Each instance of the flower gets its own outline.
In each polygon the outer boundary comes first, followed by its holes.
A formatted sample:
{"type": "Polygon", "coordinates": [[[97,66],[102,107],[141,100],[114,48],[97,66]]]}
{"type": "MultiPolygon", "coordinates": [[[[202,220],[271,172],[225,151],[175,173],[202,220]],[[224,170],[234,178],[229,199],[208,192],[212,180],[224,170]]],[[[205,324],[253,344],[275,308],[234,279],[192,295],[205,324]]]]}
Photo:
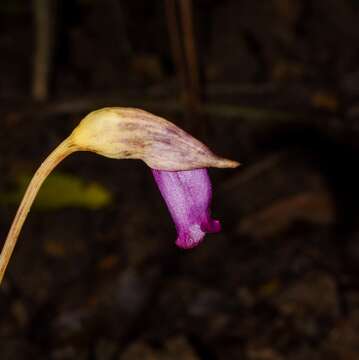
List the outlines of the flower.
{"type": "Polygon", "coordinates": [[[172,217],[175,223],[178,234],[176,245],[182,248],[187,249],[197,246],[203,239],[206,232],[212,233],[220,231],[221,227],[220,222],[211,218],[209,206],[212,198],[212,192],[210,180],[206,169],[194,169],[196,170],[178,171],[169,171],[151,170],[172,217]]]}
{"type": "Polygon", "coordinates": [[[151,169],[160,191],[175,223],[178,234],[176,244],[182,248],[191,248],[199,244],[207,232],[219,232],[221,227],[219,221],[211,219],[209,210],[212,194],[211,185],[206,168],[210,167],[225,168],[231,168],[239,166],[237,162],[219,157],[212,152],[208,147],[169,121],[142,110],[130,108],[119,108],[106,108],[95,111],[86,116],[70,136],[70,141],[77,149],[92,151],[104,156],[118,159],[127,158],[143,160],[151,169]]]}
{"type": "Polygon", "coordinates": [[[32,204],[42,184],[51,172],[64,158],[77,151],[91,151],[104,156],[117,159],[142,159],[152,170],[156,181],[173,218],[178,232],[177,245],[183,248],[191,248],[201,242],[206,232],[220,232],[220,223],[210,217],[211,186],[206,168],[210,167],[225,168],[233,168],[239,166],[237,162],[219,157],[214,154],[203,144],[170,122],[162,118],[138,109],[113,107],[97,110],[87,115],[67,138],[53,150],[36,171],[27,188],[11,226],[0,255],[0,284],[2,280],[22,227],[30,210],[32,204]]]}

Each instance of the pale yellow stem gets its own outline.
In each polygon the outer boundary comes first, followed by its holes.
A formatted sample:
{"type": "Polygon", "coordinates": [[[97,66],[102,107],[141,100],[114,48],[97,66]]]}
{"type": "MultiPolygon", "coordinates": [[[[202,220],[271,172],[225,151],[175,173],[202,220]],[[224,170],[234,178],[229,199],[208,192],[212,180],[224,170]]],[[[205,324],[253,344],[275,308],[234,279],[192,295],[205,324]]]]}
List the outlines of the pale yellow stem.
{"type": "Polygon", "coordinates": [[[38,169],[31,180],[22,199],[2,249],[0,256],[0,285],[1,283],[19,235],[23,225],[30,210],[32,204],[43,182],[51,172],[65,157],[78,150],[78,149],[73,143],[70,137],[61,143],[45,160],[38,169]]]}

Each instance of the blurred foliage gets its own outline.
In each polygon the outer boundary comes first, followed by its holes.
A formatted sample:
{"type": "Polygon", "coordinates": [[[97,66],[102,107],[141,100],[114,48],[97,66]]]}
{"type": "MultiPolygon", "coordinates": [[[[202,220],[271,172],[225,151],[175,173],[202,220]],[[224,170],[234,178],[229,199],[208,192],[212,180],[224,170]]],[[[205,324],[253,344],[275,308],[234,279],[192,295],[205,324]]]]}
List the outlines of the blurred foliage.
{"type": "MultiPolygon", "coordinates": [[[[111,202],[112,196],[110,192],[103,186],[95,182],[88,182],[78,177],[72,175],[61,173],[57,173],[49,176],[42,187],[34,203],[34,208],[41,210],[51,210],[70,207],[80,207],[95,210],[106,206],[111,202]]],[[[4,193],[0,193],[0,205],[15,205],[19,204],[28,184],[31,179],[31,175],[27,174],[19,174],[16,179],[16,187],[14,191],[4,193]]]]}

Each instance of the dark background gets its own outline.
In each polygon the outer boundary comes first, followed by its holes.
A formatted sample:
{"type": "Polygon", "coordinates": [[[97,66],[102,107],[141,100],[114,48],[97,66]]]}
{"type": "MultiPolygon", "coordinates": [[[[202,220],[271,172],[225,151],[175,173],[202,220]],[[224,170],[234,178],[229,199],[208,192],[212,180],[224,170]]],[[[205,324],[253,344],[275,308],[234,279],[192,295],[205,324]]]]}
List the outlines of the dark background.
{"type": "Polygon", "coordinates": [[[176,231],[148,168],[141,161],[113,160],[86,153],[75,154],[61,164],[54,172],[70,174],[86,182],[99,184],[112,194],[112,203],[95,210],[84,206],[64,205],[37,209],[30,213],[0,291],[0,359],[11,359],[159,359],[218,360],[239,359],[262,360],[359,359],[359,244],[358,209],[359,25],[359,2],[355,0],[167,0],[102,0],[52,1],[49,11],[43,6],[48,1],[0,0],[0,239],[5,238],[19,201],[3,202],[4,195],[15,192],[17,175],[25,171],[32,174],[44,158],[63,140],[89,111],[106,106],[132,106],[151,111],[169,119],[194,134],[218,154],[240,161],[243,167],[233,170],[210,169],[214,192],[212,211],[222,222],[223,232],[208,236],[200,246],[187,252],[175,247],[176,231]],[[48,70],[48,76],[42,79],[35,68],[48,70]],[[196,45],[186,52],[186,45],[196,45]]]}

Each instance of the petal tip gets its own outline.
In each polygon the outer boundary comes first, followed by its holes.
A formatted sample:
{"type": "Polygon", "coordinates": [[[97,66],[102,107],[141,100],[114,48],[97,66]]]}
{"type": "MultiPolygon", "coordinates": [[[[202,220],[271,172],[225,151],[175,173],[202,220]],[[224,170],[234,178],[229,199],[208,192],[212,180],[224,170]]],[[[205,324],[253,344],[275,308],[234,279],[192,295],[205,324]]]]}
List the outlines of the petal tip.
{"type": "Polygon", "coordinates": [[[221,224],[219,220],[211,220],[205,224],[201,226],[202,231],[210,233],[217,233],[221,231],[221,224]]]}
{"type": "Polygon", "coordinates": [[[203,240],[205,233],[201,228],[202,227],[198,224],[194,224],[184,232],[179,233],[176,243],[177,246],[183,249],[190,249],[195,247],[200,244],[203,240]]]}
{"type": "Polygon", "coordinates": [[[176,243],[177,247],[178,247],[184,250],[189,250],[198,246],[202,241],[196,242],[187,242],[187,241],[182,239],[182,240],[177,239],[176,243]]]}
{"type": "Polygon", "coordinates": [[[221,231],[221,225],[220,221],[216,220],[211,220],[201,225],[197,224],[192,225],[188,230],[188,231],[180,233],[177,238],[176,243],[177,246],[183,249],[191,249],[199,245],[204,239],[205,233],[216,233],[221,231]]]}
{"type": "Polygon", "coordinates": [[[241,165],[239,162],[232,160],[231,160],[224,158],[218,157],[215,162],[212,166],[219,168],[236,168],[241,165]]]}

